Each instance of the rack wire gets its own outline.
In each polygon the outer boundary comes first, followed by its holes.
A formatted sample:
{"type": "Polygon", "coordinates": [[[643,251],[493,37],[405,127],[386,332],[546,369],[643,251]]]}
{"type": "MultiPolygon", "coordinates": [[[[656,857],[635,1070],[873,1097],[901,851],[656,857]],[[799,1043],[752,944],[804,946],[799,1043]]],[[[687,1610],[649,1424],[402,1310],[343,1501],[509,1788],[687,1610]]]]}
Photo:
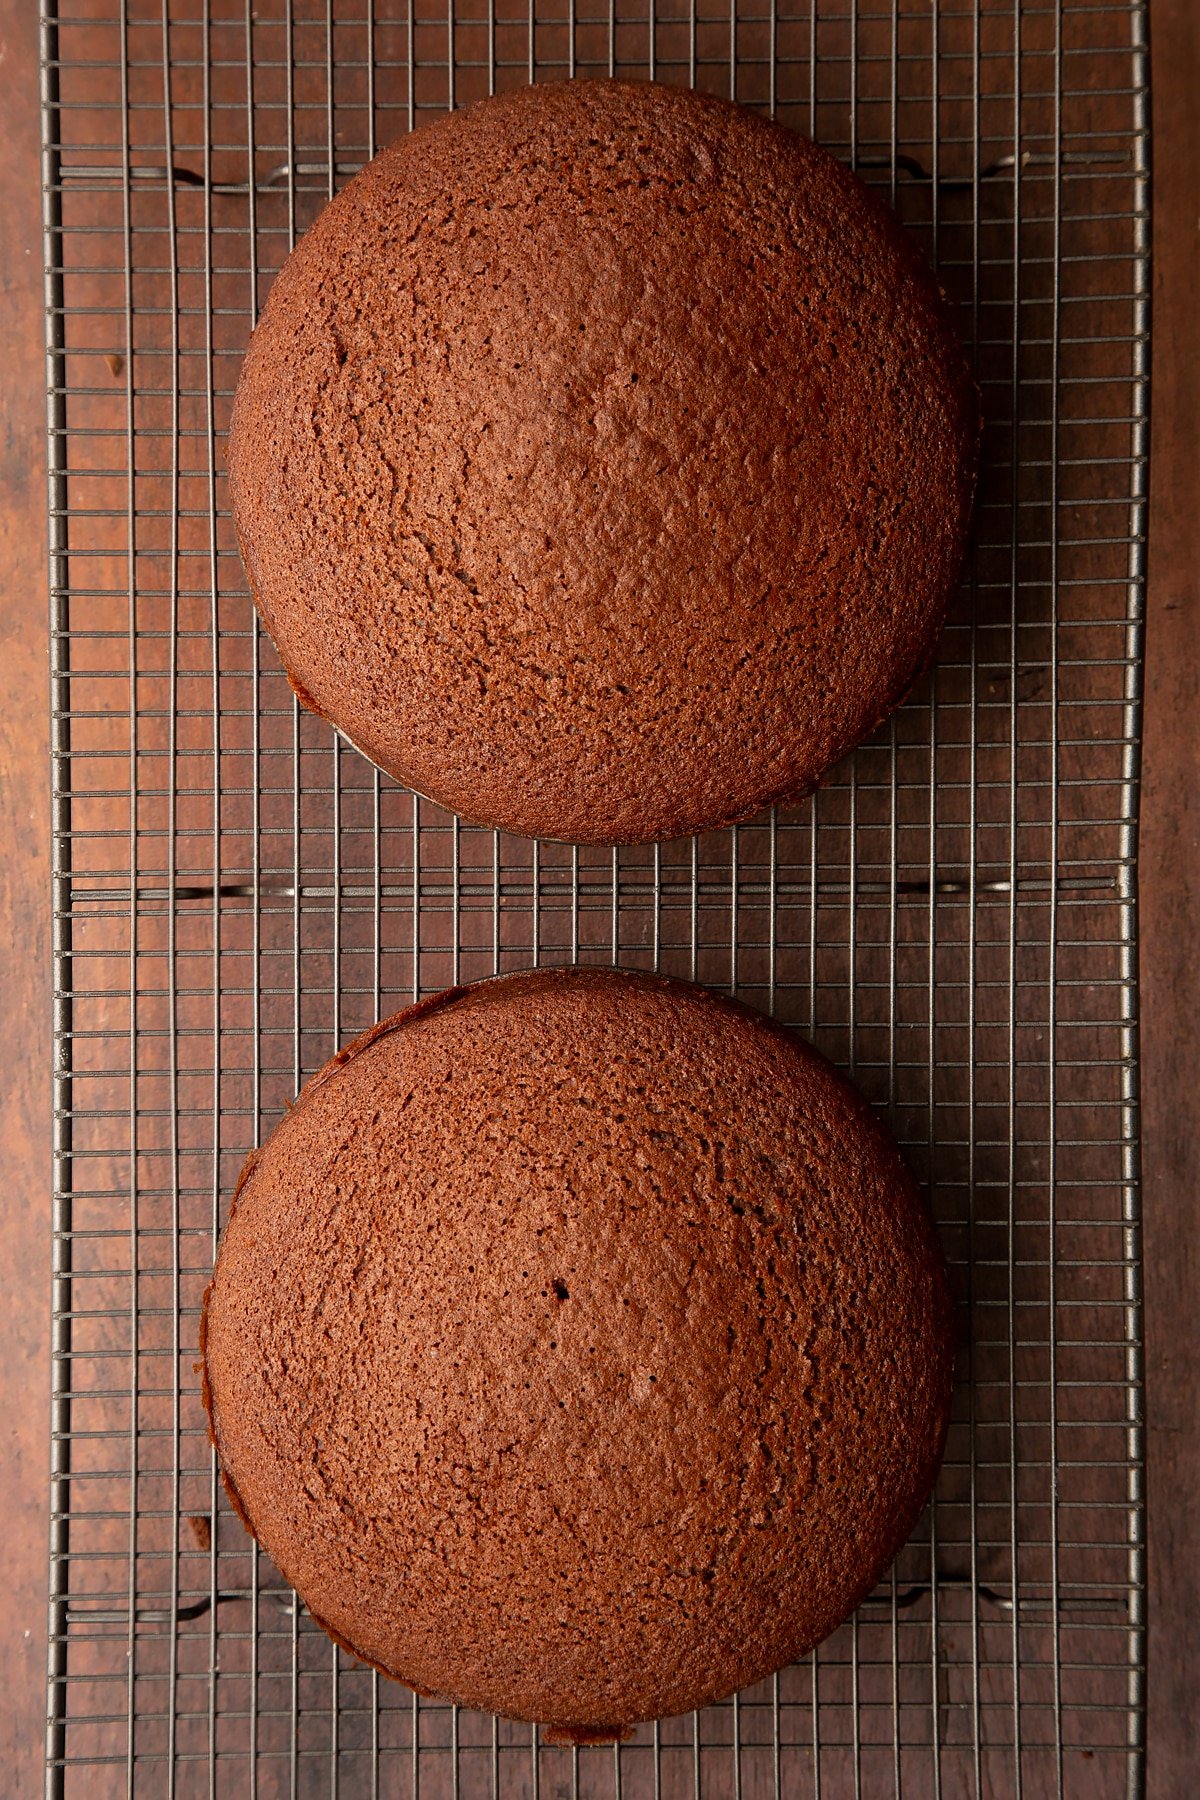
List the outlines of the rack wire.
{"type": "Polygon", "coordinates": [[[628,1797],[1137,1794],[1142,1770],[1144,1602],[1135,921],[1148,353],[1146,50],[1143,7],[1111,0],[622,0],[61,0],[43,12],[56,935],[53,1415],[48,1788],[54,1794],[628,1797]],[[222,441],[239,360],[274,271],[321,204],[377,147],[449,107],[527,80],[618,73],[725,91],[813,134],[888,196],[927,248],[960,312],[984,390],[988,433],[974,547],[936,668],[901,712],[806,804],[694,842],[614,852],[529,843],[468,827],[396,787],[297,705],[252,614],[226,508],[222,441]],[[808,1662],[697,1716],[645,1728],[619,1749],[549,1747],[532,1730],[413,1697],[330,1646],[232,1516],[218,1491],[195,1378],[198,1305],[237,1170],[309,1072],[350,1036],[411,997],[502,968],[575,959],[660,968],[736,991],[811,1035],[887,1113],[931,1191],[961,1308],[961,1374],[945,1469],[926,1519],[874,1596],[808,1662]]]}

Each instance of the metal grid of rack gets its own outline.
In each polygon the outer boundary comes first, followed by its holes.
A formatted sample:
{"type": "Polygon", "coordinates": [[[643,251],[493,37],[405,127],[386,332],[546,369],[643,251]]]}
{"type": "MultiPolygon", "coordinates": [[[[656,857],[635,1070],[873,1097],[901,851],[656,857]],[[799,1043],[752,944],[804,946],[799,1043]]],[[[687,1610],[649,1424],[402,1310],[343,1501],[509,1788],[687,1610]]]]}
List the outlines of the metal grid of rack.
{"type": "Polygon", "coordinates": [[[55,1276],[48,1779],[52,1793],[614,1796],[1121,1794],[1139,1792],[1144,1668],[1135,949],[1136,833],[1148,346],[1145,18],[1141,6],[1107,0],[549,0],[61,0],[44,15],[56,939],[55,1276]],[[686,82],[733,95],[813,134],[881,190],[923,240],[960,312],[984,390],[988,436],[974,547],[936,668],[893,721],[806,804],[691,843],[609,852],[530,843],[467,827],[396,787],[297,705],[252,615],[225,505],[222,441],[240,356],[274,271],[327,196],[381,144],[443,110],[520,81],[608,73],[686,82]],[[808,1662],[704,1714],[642,1729],[620,1749],[549,1747],[532,1730],[417,1699],[334,1650],[248,1539],[218,1493],[195,1377],[198,1304],[238,1167],[312,1068],[381,1013],[459,978],[571,958],[657,967],[733,990],[809,1033],[885,1110],[930,1188],[962,1309],[961,1375],[946,1464],[928,1516],[876,1593],[808,1662]]]}

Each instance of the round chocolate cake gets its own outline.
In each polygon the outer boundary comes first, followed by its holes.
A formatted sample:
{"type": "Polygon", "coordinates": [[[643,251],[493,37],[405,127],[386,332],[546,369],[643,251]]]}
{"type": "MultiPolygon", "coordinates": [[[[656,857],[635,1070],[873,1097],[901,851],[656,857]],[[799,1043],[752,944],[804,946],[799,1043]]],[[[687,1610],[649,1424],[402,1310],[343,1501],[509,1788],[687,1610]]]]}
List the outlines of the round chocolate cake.
{"type": "Polygon", "coordinates": [[[915,245],[854,176],[804,137],[724,101],[653,84],[579,81],[513,91],[408,136],[377,157],[325,210],[280,272],[245,357],[228,444],[232,504],[252,592],[299,696],[396,778],[470,819],[531,835],[599,842],[661,839],[728,822],[802,793],[895,708],[932,654],[961,562],[977,459],[979,400],[942,295],[915,245]]]}
{"type": "Polygon", "coordinates": [[[806,1044],[735,1003],[675,981],[608,971],[522,974],[450,992],[376,1026],[316,1076],[243,1174],[206,1301],[202,1339],[205,1398],[227,1488],[240,1515],[322,1625],[353,1654],[414,1687],[590,1740],[712,1701],[794,1659],[836,1627],[881,1576],[912,1527],[933,1483],[947,1427],[952,1364],[951,1312],[944,1272],[925,1204],[895,1145],[855,1091],[806,1044]]]}

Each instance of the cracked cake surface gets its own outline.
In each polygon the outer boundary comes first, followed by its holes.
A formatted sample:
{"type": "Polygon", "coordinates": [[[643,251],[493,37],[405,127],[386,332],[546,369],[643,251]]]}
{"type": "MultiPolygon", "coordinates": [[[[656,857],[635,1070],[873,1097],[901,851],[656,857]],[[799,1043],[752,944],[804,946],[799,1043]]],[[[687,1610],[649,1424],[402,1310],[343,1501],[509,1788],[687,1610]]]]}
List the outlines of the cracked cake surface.
{"type": "Polygon", "coordinates": [[[327,206],[278,275],[250,345],[236,393],[229,445],[230,495],[252,593],[299,696],[397,779],[471,819],[529,835],[602,842],[662,839],[729,822],[803,793],[896,707],[931,657],[960,567],[975,476],[980,403],[946,304],[913,239],[851,173],[806,138],[723,100],[653,84],[577,80],[515,90],[416,131],[385,150],[327,206]]]}
{"type": "Polygon", "coordinates": [[[440,996],[374,1027],[317,1075],[244,1171],[206,1301],[202,1336],[205,1396],[225,1481],[241,1516],[323,1626],[353,1654],[417,1688],[587,1740],[715,1700],[794,1659],[834,1629],[879,1578],[912,1528],[937,1472],[949,1411],[953,1330],[944,1270],[924,1200],[891,1138],[847,1081],[792,1033],[700,988],[643,974],[570,970],[508,976],[440,996]]]}

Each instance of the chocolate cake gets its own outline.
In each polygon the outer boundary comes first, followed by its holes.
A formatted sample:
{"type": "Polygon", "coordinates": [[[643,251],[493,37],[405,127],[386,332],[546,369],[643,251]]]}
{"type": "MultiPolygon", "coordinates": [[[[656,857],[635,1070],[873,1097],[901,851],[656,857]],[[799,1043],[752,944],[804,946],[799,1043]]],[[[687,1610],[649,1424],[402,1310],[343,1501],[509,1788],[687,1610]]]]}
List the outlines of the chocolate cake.
{"type": "Polygon", "coordinates": [[[467,818],[529,835],[602,842],[662,839],[736,820],[803,793],[896,707],[931,657],[961,562],[976,465],[979,401],[945,302],[915,243],[851,173],[805,137],[724,101],[654,84],[576,81],[508,92],[407,136],[377,157],[326,208],[278,275],[244,361],[229,441],[230,494],[252,593],[299,696],[393,776],[467,818]]]}
{"type": "Polygon", "coordinates": [[[834,1629],[886,1570],[929,1495],[947,1430],[952,1363],[951,1302],[926,1206],[894,1143],[849,1083],[800,1039],[727,999],[649,975],[572,970],[518,975],[450,992],[377,1025],[321,1070],[244,1171],[206,1301],[202,1338],[206,1403],[226,1485],[237,1511],[325,1629],[354,1655],[414,1687],[587,1741],[715,1700],[791,1661],[834,1629]]]}

